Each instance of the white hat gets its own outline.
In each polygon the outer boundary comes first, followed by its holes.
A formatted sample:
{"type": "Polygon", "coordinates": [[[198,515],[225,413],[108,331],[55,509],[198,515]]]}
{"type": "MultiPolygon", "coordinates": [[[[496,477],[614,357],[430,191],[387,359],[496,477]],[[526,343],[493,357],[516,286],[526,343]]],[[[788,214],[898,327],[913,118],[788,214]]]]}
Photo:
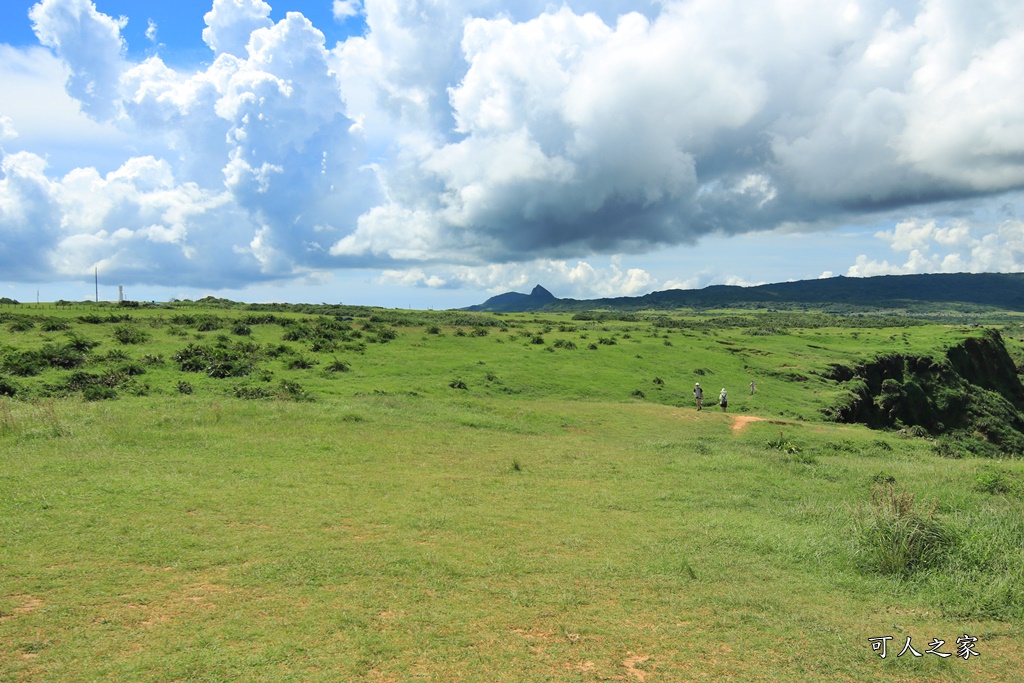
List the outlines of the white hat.
{"type": "Polygon", "coordinates": [[[694,384],[696,385],[694,386],[699,386],[699,382],[698,382],[694,384]]]}

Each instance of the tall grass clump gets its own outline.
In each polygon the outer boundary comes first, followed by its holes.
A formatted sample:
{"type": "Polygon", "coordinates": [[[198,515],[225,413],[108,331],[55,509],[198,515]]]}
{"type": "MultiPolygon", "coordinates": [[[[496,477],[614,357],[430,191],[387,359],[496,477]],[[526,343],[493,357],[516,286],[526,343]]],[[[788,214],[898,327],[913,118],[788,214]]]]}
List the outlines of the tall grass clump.
{"type": "Polygon", "coordinates": [[[858,552],[865,569],[885,575],[902,577],[921,569],[936,567],[943,562],[954,541],[954,534],[937,516],[938,500],[924,506],[916,503],[914,495],[903,488],[898,490],[893,483],[874,483],[870,504],[857,515],[857,530],[858,552]]]}
{"type": "Polygon", "coordinates": [[[0,400],[0,436],[5,435],[17,433],[17,424],[9,404],[8,400],[0,400]]]}

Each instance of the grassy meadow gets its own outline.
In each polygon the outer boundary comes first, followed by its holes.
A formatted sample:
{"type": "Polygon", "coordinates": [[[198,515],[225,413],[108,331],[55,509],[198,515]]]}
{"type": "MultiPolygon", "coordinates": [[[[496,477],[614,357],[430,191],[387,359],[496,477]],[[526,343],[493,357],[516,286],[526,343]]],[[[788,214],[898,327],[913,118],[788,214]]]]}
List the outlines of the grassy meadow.
{"type": "MultiPolygon", "coordinates": [[[[979,329],[898,319],[743,310],[621,316],[391,311],[353,307],[264,307],[181,305],[146,308],[78,304],[0,308],[0,681],[868,681],[1024,681],[1024,460],[951,456],[925,435],[828,422],[822,410],[842,400],[846,389],[821,375],[834,363],[853,365],[890,352],[938,356],[979,329]],[[696,412],[691,391],[695,381],[706,387],[707,407],[696,412]],[[977,655],[958,656],[957,639],[967,635],[977,655]],[[889,637],[884,660],[868,639],[889,637]],[[727,413],[715,401],[723,386],[730,394],[727,413]]],[[[1009,323],[1002,334],[1015,361],[1024,358],[1022,335],[1009,323]]]]}

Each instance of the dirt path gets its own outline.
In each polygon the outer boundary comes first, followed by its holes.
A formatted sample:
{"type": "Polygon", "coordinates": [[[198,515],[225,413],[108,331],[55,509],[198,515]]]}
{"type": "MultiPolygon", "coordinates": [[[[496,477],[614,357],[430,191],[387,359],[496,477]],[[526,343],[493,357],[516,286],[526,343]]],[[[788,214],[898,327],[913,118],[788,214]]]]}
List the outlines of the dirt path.
{"type": "Polygon", "coordinates": [[[764,421],[765,418],[743,415],[737,415],[733,417],[732,431],[740,431],[750,423],[757,421],[764,421]]]}

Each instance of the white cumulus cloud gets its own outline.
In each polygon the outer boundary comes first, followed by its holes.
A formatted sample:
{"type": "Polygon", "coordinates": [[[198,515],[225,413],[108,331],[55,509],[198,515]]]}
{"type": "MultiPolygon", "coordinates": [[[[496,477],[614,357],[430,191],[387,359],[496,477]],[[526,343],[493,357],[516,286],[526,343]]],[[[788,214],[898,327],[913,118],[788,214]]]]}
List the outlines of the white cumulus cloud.
{"type": "MultiPolygon", "coordinates": [[[[0,46],[0,76],[19,93],[37,92],[27,82],[58,79],[81,112],[123,137],[115,149],[80,143],[97,160],[59,168],[45,163],[60,127],[44,102],[1,94],[0,241],[26,252],[0,251],[0,267],[16,278],[73,278],[96,263],[140,282],[168,282],[191,272],[210,287],[231,282],[320,278],[332,269],[377,268],[402,281],[438,288],[512,286],[520,276],[559,283],[580,296],[620,295],[704,280],[620,264],[646,253],[732,235],[890,224],[879,238],[893,253],[863,255],[850,274],[1017,268],[1021,261],[1016,233],[1024,180],[1024,98],[1015,94],[1024,76],[1024,5],[957,0],[764,0],[588,0],[501,2],[497,0],[336,0],[330,5],[336,22],[365,22],[365,30],[329,47],[320,28],[296,11],[275,22],[265,0],[212,0],[201,36],[211,51],[211,63],[181,68],[156,45],[142,61],[128,58],[122,31],[129,19],[105,13],[103,0],[42,0],[29,12],[32,28],[52,57],[33,59],[43,49],[0,46]]],[[[759,278],[738,270],[715,280],[746,284],[759,278]]]]}
{"type": "Polygon", "coordinates": [[[1024,272],[1024,222],[1014,219],[1001,221],[993,232],[988,225],[975,226],[961,219],[943,225],[935,220],[910,219],[899,223],[891,230],[881,231],[875,237],[887,243],[894,254],[894,261],[874,259],[861,254],[846,273],[851,276],[865,276],[943,272],[1024,272]]]}

